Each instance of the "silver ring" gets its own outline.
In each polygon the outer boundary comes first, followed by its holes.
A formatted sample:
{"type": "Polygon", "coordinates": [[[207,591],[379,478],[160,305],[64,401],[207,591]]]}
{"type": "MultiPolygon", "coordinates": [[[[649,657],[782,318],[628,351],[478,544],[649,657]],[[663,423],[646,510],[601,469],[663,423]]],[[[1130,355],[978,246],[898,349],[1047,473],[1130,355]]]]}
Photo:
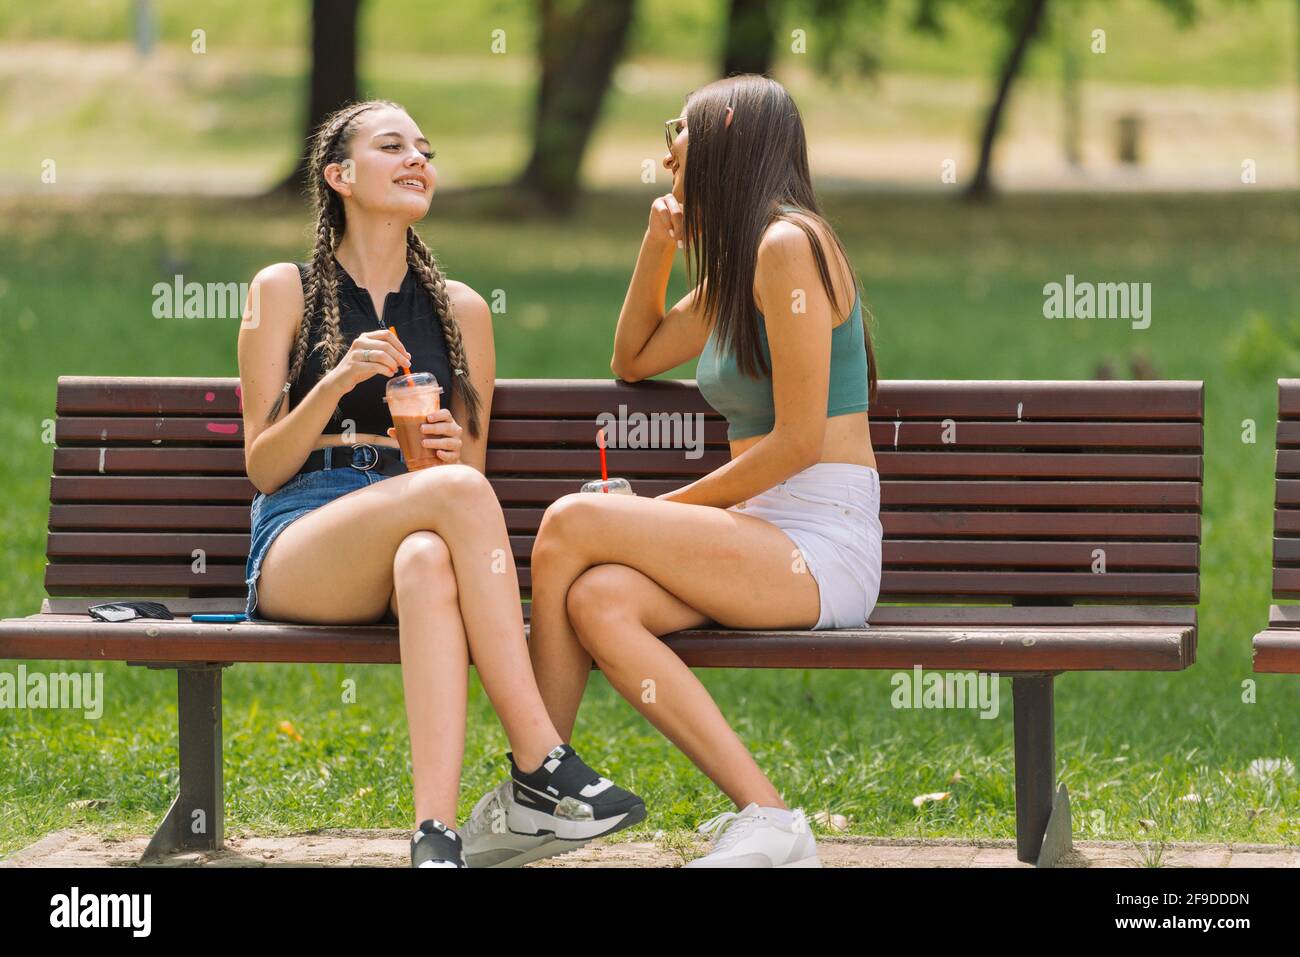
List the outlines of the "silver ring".
{"type": "Polygon", "coordinates": [[[368,362],[370,361],[371,350],[367,349],[362,351],[362,357],[363,361],[368,362]]]}

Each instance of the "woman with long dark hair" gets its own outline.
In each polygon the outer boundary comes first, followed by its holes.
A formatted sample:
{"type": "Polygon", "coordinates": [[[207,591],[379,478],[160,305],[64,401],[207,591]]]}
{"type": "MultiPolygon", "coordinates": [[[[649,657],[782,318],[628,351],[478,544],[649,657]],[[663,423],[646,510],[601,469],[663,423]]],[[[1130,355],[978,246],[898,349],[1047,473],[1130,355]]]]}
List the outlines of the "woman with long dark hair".
{"type": "MultiPolygon", "coordinates": [[[[560,734],[571,734],[593,658],[613,686],[677,746],[737,805],[701,827],[713,836],[713,850],[692,866],[819,866],[816,845],[801,811],[790,811],[697,678],[658,637],[713,622],[736,629],[862,628],[880,593],[882,527],[879,520],[879,481],[866,412],[875,392],[875,365],[855,274],[812,189],[802,117],[786,89],[770,78],[744,74],[711,83],[688,96],[684,116],[669,121],[665,166],[673,175],[673,191],[655,201],[616,330],[611,370],[629,383],[663,373],[698,355],[697,380],[704,397],[727,418],[731,461],[685,487],[652,499],[615,495],[568,494],[547,509],[533,548],[530,652],[544,701],[560,734]],[[678,248],[684,248],[695,280],[685,298],[665,311],[667,284],[678,248]]],[[[491,820],[522,813],[509,780],[481,797],[466,827],[466,860],[507,864],[569,849],[555,842],[542,847],[490,829],[491,820]]]]}
{"type": "Polygon", "coordinates": [[[510,763],[521,780],[570,812],[567,820],[546,832],[551,838],[588,839],[637,823],[645,814],[641,800],[592,771],[558,734],[539,695],[528,657],[517,577],[502,509],[484,472],[495,363],[491,319],[484,300],[467,285],[447,279],[412,225],[426,216],[437,180],[429,144],[407,112],[391,101],[373,100],[345,107],[328,117],[313,137],[310,176],[317,225],[310,262],[268,265],[254,279],[238,344],[247,474],[259,491],[250,505],[251,541],[246,571],[248,615],[282,621],[339,624],[397,621],[413,768],[416,829],[411,844],[412,866],[464,867],[462,839],[454,828],[463,754],[470,655],[511,743],[510,763]],[[385,382],[402,368],[434,374],[451,399],[422,425],[424,447],[436,451],[439,464],[408,471],[384,401],[385,382]]]}

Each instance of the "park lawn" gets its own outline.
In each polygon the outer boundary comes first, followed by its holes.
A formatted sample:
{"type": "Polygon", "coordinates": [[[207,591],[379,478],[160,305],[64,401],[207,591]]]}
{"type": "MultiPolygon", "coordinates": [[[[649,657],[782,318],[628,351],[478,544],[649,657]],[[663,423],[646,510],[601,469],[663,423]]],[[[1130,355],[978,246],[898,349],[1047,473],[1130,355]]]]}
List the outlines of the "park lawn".
{"type": "MultiPolygon", "coordinates": [[[[1144,356],[1162,377],[1206,380],[1206,458],[1202,596],[1197,665],[1183,673],[1064,675],[1057,692],[1058,761],[1073,798],[1076,836],[1153,841],[1184,840],[1296,842],[1300,834],[1294,765],[1300,740],[1300,683],[1292,677],[1251,675],[1250,637],[1265,622],[1269,593],[1275,377],[1300,374],[1300,307],[1295,266],[1300,217],[1295,197],[1243,189],[1229,196],[1014,196],[984,210],[939,194],[830,196],[828,206],[861,274],[874,315],[879,365],[885,378],[1091,378],[1101,362],[1127,377],[1130,359],[1144,356]],[[1044,319],[1042,286],[1071,273],[1081,280],[1151,282],[1154,313],[1150,328],[1136,331],[1123,321],[1044,319]],[[1260,772],[1259,759],[1288,759],[1292,771],[1260,772]]],[[[193,281],[247,281],[261,264],[304,256],[309,224],[301,207],[219,201],[118,198],[56,200],[45,197],[0,200],[1,381],[6,409],[0,429],[9,457],[0,482],[0,615],[36,612],[40,602],[51,449],[41,441],[59,374],[236,376],[236,321],[154,319],[152,286],[179,271],[193,281]]],[[[847,816],[852,834],[1012,838],[1015,822],[1009,679],[1000,681],[1002,713],[990,721],[971,711],[907,711],[890,707],[890,674],[775,671],[699,673],[790,804],[847,816]],[[917,809],[912,797],[941,790],[950,798],[917,809]]],[[[412,821],[409,756],[399,668],[392,666],[234,666],[224,677],[227,829],[268,833],[327,827],[407,827],[412,821]],[[343,703],[344,680],[356,681],[356,702],[343,703]]],[[[487,295],[503,290],[506,312],[496,317],[499,377],[608,377],[609,343],[649,203],[649,194],[604,194],[570,223],[517,223],[485,216],[473,197],[439,196],[422,231],[452,274],[487,295]]],[[[106,705],[98,721],[65,711],[0,710],[0,855],[58,828],[82,826],[107,834],[149,833],[166,811],[175,787],[175,682],[171,674],[105,663],[26,663],[29,670],[103,670],[106,705]]],[[[728,805],[716,789],[595,674],[573,742],[591,763],[645,797],[650,813],[637,835],[684,830],[728,805]]],[[[461,815],[503,774],[506,742],[476,679],[472,680],[461,815]]]]}

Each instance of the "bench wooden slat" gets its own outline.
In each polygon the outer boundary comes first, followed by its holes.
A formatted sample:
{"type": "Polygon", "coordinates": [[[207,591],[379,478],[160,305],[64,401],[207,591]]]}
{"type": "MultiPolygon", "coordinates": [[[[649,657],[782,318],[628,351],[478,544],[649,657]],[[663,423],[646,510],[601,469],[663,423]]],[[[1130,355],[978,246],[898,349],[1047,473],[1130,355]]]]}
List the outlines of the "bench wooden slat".
{"type": "Polygon", "coordinates": [[[74,589],[115,589],[125,594],[139,595],[152,588],[184,588],[198,590],[245,587],[244,564],[208,562],[203,573],[193,572],[189,563],[91,563],[56,562],[46,565],[45,582],[49,594],[88,594],[74,589]]]}
{"type": "Polygon", "coordinates": [[[1300,674],[1300,630],[1271,629],[1255,634],[1253,641],[1253,671],[1260,673],[1300,674]]]}
{"type": "Polygon", "coordinates": [[[171,533],[133,532],[52,532],[48,535],[46,554],[51,559],[85,558],[160,557],[182,558],[188,563],[194,550],[201,549],[207,560],[220,559],[238,559],[242,561],[247,557],[250,544],[250,534],[201,532],[171,533]]]}
{"type": "MultiPolygon", "coordinates": [[[[1089,450],[1134,448],[1178,451],[1199,449],[1203,442],[1203,427],[1197,422],[1135,421],[1106,422],[996,421],[962,421],[959,428],[941,420],[928,421],[912,419],[896,422],[885,419],[870,421],[872,441],[878,455],[896,449],[949,447],[955,444],[964,449],[985,449],[1034,447],[1089,450]]],[[[590,446],[594,440],[593,419],[494,419],[491,423],[492,444],[571,444],[590,446]]],[[[727,447],[725,420],[706,417],[703,428],[706,444],[727,447]]]]}
{"type": "Polygon", "coordinates": [[[1275,477],[1280,478],[1300,478],[1300,449],[1289,450],[1285,449],[1278,449],[1276,454],[1275,477]]]}
{"type": "MultiPolygon", "coordinates": [[[[888,550],[893,539],[938,537],[960,541],[984,539],[1113,540],[1157,538],[1163,541],[1197,541],[1200,529],[1199,515],[1189,512],[1052,512],[886,510],[880,513],[888,550]]],[[[51,506],[50,527],[53,533],[63,530],[142,531],[192,530],[248,532],[250,515],[247,505],[94,505],[58,504],[51,506]]],[[[512,534],[536,533],[545,510],[539,506],[530,508],[504,508],[507,527],[512,534]]],[[[1296,530],[1300,532],[1300,512],[1296,513],[1296,530]]]]}
{"type": "MultiPolygon", "coordinates": [[[[884,420],[871,422],[872,441],[879,455],[897,449],[943,448],[957,443],[961,449],[1052,448],[1075,450],[1140,448],[1146,450],[1166,449],[1172,451],[1198,450],[1204,441],[1202,425],[1192,422],[1053,422],[1031,421],[1012,422],[962,421],[959,431],[942,421],[909,420],[897,423],[884,420]]],[[[56,420],[55,441],[61,447],[113,445],[190,445],[244,447],[242,418],[151,416],[66,416],[56,420]]],[[[594,419],[516,419],[492,417],[489,430],[493,447],[519,445],[573,445],[590,448],[594,441],[594,419]]],[[[705,446],[727,449],[726,422],[714,415],[704,420],[705,446]]],[[[1296,443],[1300,445],[1300,422],[1296,423],[1296,443]]]]}
{"type": "Polygon", "coordinates": [[[1278,380],[1279,394],[1279,419],[1300,419],[1300,379],[1289,378],[1278,380]]]}
{"type": "MultiPolygon", "coordinates": [[[[946,597],[1001,600],[1068,595],[1084,600],[1143,598],[1174,603],[1198,601],[1198,576],[1193,572],[1139,572],[1109,571],[1105,574],[1052,571],[950,571],[896,570],[886,566],[882,575],[880,601],[942,601],[946,597]]],[[[208,562],[202,575],[193,571],[189,563],[83,563],[59,561],[46,565],[45,584],[49,595],[84,595],[110,591],[121,597],[146,597],[159,589],[185,589],[196,592],[245,587],[243,564],[208,562]]],[[[526,593],[531,586],[531,570],[524,564],[516,567],[521,589],[526,593]]]]}
{"type": "Polygon", "coordinates": [[[1300,538],[1275,537],[1273,542],[1274,558],[1275,564],[1280,565],[1286,563],[1300,563],[1300,538]]]}
{"type": "Polygon", "coordinates": [[[890,542],[884,552],[885,566],[911,566],[1041,568],[1089,569],[1097,559],[1096,551],[1103,552],[1107,573],[1126,568],[1195,570],[1199,562],[1199,546],[1194,543],[1073,542],[973,541],[944,541],[907,540],[890,542]]]}
{"type": "MultiPolygon", "coordinates": [[[[102,447],[98,448],[60,448],[54,454],[54,472],[59,475],[92,474],[122,475],[135,474],[162,475],[197,472],[218,475],[244,476],[245,460],[243,448],[170,447],[166,448],[102,447]]],[[[649,449],[643,450],[611,449],[607,452],[609,469],[631,477],[673,475],[694,476],[701,470],[713,470],[726,463],[731,457],[726,449],[701,450],[699,457],[687,458],[682,449],[649,449]]],[[[518,472],[581,475],[599,471],[598,453],[593,443],[592,450],[490,449],[487,456],[488,474],[518,472]]],[[[1136,477],[1189,477],[1174,456],[1156,456],[1172,460],[1166,464],[1136,462],[1131,466],[1136,477]]]]}
{"type": "Polygon", "coordinates": [[[1279,478],[1276,482],[1276,492],[1275,503],[1277,507],[1300,507],[1300,479],[1293,479],[1279,478]]]}
{"type": "Polygon", "coordinates": [[[1300,598],[1300,568],[1296,567],[1275,566],[1273,572],[1273,597],[1291,599],[1300,598]]]}
{"type": "MultiPolygon", "coordinates": [[[[1025,455],[1021,453],[957,452],[898,452],[877,452],[878,469],[893,480],[905,477],[930,476],[950,479],[1017,478],[1175,479],[1192,480],[1200,479],[1200,456],[1164,454],[1102,454],[1072,453],[1025,455]]],[[[245,467],[243,448],[165,447],[103,447],[93,448],[58,448],[54,455],[54,474],[165,474],[197,472],[243,476],[245,467]]],[[[664,475],[695,475],[722,467],[731,457],[726,449],[701,449],[691,458],[681,449],[607,450],[609,470],[629,478],[664,475]]],[[[489,449],[486,462],[488,474],[515,473],[581,475],[591,472],[593,460],[599,461],[593,444],[593,449],[489,449]]]]}
{"type": "Polygon", "coordinates": [[[1276,508],[1274,515],[1274,530],[1276,535],[1300,534],[1300,509],[1292,509],[1276,508]]]}
{"type": "MultiPolygon", "coordinates": [[[[670,635],[665,642],[692,667],[853,668],[884,669],[978,669],[1005,672],[1049,670],[1179,670],[1191,663],[1193,627],[1172,625],[1109,626],[1105,628],[1002,625],[979,627],[883,627],[829,632],[723,631],[704,629],[670,635]]],[[[256,662],[321,662],[396,663],[400,656],[395,625],[326,626],[248,622],[228,625],[179,621],[105,623],[70,615],[0,621],[0,657],[86,660],[256,662]]]]}
{"type": "MultiPolygon", "coordinates": [[[[1059,508],[1069,506],[1105,508],[1169,508],[1198,509],[1202,503],[1200,482],[1060,481],[965,481],[883,480],[881,486],[882,507],[950,505],[1059,508]]],[[[111,503],[168,502],[250,502],[257,490],[247,478],[236,476],[157,476],[57,475],[51,478],[51,500],[56,503],[91,502],[111,503]]],[[[491,478],[491,484],[503,504],[548,504],[567,493],[576,492],[582,481],[575,479],[491,478]]],[[[681,487],[682,480],[640,479],[636,487],[639,494],[655,496],[681,487]]]]}
{"type": "MultiPolygon", "coordinates": [[[[1055,419],[1094,421],[1108,419],[1132,420],[1139,409],[1142,420],[1202,420],[1204,387],[1197,381],[1162,381],[1158,382],[1017,380],[936,382],[925,380],[890,380],[881,383],[876,409],[876,418],[926,418],[1038,420],[1055,419]]],[[[634,385],[600,380],[517,379],[499,381],[494,394],[494,411],[504,417],[594,416],[603,412],[617,413],[621,402],[629,411],[692,412],[715,415],[690,380],[645,381],[634,385]]],[[[57,406],[58,415],[135,414],[189,414],[237,417],[241,410],[237,378],[125,377],[60,376],[57,406]]]]}
{"type": "Polygon", "coordinates": [[[1284,449],[1300,447],[1300,420],[1283,421],[1279,420],[1277,430],[1277,449],[1284,449]]]}
{"type": "MultiPolygon", "coordinates": [[[[1106,569],[1196,569],[1199,549],[1195,543],[1025,541],[987,541],[902,540],[888,542],[883,555],[885,566],[991,567],[1089,569],[1098,550],[1104,552],[1106,569]]],[[[51,532],[48,537],[46,555],[52,559],[143,557],[169,557],[191,562],[194,550],[202,550],[207,560],[246,558],[250,542],[248,534],[117,532],[51,532]]],[[[511,551],[517,563],[530,564],[533,535],[510,535],[511,551]]]]}
{"type": "MultiPolygon", "coordinates": [[[[1174,625],[1194,628],[1197,623],[1196,607],[1186,606],[1139,605],[1015,606],[981,605],[895,605],[883,604],[874,609],[869,621],[870,627],[889,626],[920,626],[973,627],[977,626],[1020,627],[1039,625],[1090,627],[1096,629],[1121,625],[1174,625]]],[[[243,611],[244,597],[214,596],[210,597],[170,597],[164,603],[174,615],[243,611]]],[[[88,605],[100,602],[101,598],[47,597],[42,603],[40,614],[17,620],[27,620],[45,615],[84,616],[88,605]]],[[[526,600],[522,605],[526,613],[530,607],[526,600]]]]}
{"type": "Polygon", "coordinates": [[[891,539],[903,537],[941,537],[957,540],[968,538],[1079,538],[1116,540],[1122,537],[1199,540],[1200,528],[1199,514],[1189,512],[1128,512],[1120,513],[1100,511],[1054,512],[886,510],[880,513],[888,549],[891,539]]]}

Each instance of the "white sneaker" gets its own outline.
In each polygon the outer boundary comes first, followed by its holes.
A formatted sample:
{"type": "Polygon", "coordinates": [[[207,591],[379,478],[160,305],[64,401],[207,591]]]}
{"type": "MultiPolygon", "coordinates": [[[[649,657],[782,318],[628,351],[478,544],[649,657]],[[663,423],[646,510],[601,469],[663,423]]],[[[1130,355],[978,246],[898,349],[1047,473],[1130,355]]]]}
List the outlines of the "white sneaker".
{"type": "Polygon", "coordinates": [[[509,778],[480,797],[463,828],[465,861],[470,868],[517,866],[582,846],[587,841],[560,842],[553,833],[536,828],[528,828],[520,821],[519,806],[513,799],[513,782],[509,778]],[[519,830],[511,827],[512,812],[515,819],[513,823],[519,830]]]}
{"type": "Polygon", "coordinates": [[[469,868],[514,867],[577,850],[592,841],[636,824],[647,816],[643,800],[593,772],[567,744],[555,748],[541,768],[527,774],[518,773],[511,755],[512,776],[479,798],[464,828],[464,858],[469,868]]]}
{"type": "Polygon", "coordinates": [[[713,849],[708,855],[688,862],[685,867],[822,867],[817,855],[815,840],[801,808],[792,812],[793,822],[782,826],[754,802],[739,812],[724,812],[701,825],[698,830],[703,834],[712,834],[713,849]]]}

